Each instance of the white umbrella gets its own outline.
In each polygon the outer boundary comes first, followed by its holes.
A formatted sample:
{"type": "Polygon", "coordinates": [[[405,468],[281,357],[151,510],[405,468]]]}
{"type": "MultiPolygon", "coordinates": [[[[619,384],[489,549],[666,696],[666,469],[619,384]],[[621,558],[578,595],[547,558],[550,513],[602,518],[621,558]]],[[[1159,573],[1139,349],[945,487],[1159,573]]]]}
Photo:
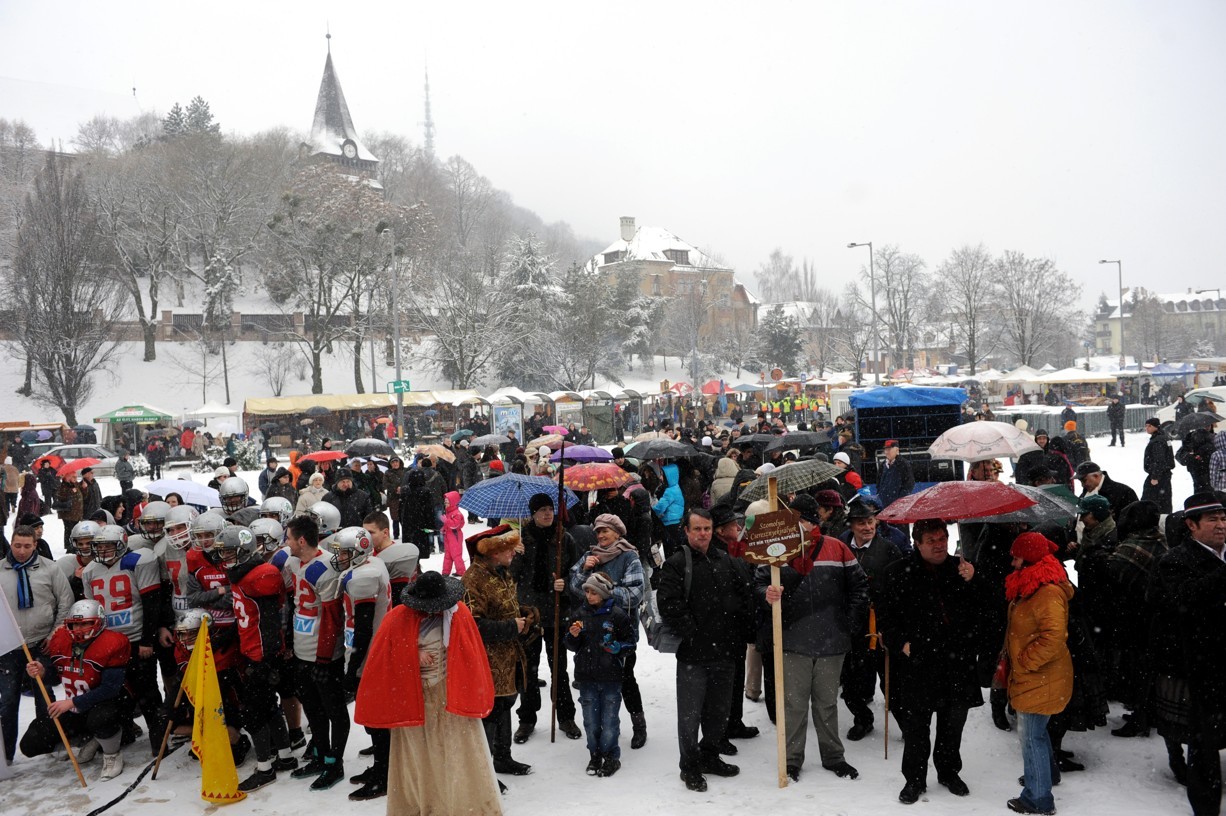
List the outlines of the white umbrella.
{"type": "Polygon", "coordinates": [[[151,482],[143,488],[147,493],[153,494],[163,497],[170,493],[177,493],[185,503],[199,505],[206,507],[220,507],[221,504],[217,490],[188,479],[168,479],[164,478],[151,482]]]}
{"type": "Polygon", "coordinates": [[[972,462],[1001,458],[1015,459],[1027,452],[1041,449],[1029,435],[1009,423],[993,421],[973,421],[959,425],[944,432],[929,446],[928,453],[935,459],[956,459],[972,462]]]}

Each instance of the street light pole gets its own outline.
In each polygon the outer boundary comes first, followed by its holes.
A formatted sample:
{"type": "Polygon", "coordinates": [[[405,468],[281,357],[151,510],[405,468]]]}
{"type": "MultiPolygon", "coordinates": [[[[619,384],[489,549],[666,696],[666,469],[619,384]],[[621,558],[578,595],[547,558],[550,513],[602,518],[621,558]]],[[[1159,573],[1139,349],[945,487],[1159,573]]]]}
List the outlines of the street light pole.
{"type": "Polygon", "coordinates": [[[1099,264],[1117,264],[1119,300],[1119,317],[1120,339],[1120,371],[1126,369],[1126,361],[1124,341],[1125,334],[1124,319],[1124,296],[1122,282],[1122,260],[1100,260],[1099,264]]]}
{"type": "Polygon", "coordinates": [[[391,306],[393,331],[395,378],[397,382],[396,391],[396,408],[397,450],[403,449],[404,440],[403,413],[403,394],[399,385],[402,379],[400,332],[400,314],[398,308],[399,266],[395,257],[395,251],[394,232],[389,228],[383,230],[383,235],[387,236],[389,243],[389,261],[393,274],[393,283],[391,297],[391,306]]]}
{"type": "Polygon", "coordinates": [[[698,412],[697,408],[701,403],[701,391],[698,379],[700,374],[698,360],[698,345],[700,328],[706,314],[706,307],[704,303],[707,286],[707,280],[703,279],[700,283],[698,302],[693,314],[693,323],[691,357],[691,383],[694,389],[691,395],[691,405],[695,406],[695,417],[698,412]]]}
{"type": "Polygon", "coordinates": [[[867,246],[869,250],[870,260],[870,281],[872,324],[874,371],[874,383],[880,386],[880,369],[879,342],[875,294],[875,282],[873,252],[873,246],[872,242],[857,243],[853,242],[848,244],[848,248],[867,246]]]}

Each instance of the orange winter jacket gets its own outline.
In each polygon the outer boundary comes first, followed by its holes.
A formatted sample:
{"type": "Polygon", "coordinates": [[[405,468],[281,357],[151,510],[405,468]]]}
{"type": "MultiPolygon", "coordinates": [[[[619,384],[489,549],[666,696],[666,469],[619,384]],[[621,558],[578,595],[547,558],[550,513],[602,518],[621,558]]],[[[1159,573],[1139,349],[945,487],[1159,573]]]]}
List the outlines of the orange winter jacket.
{"type": "Polygon", "coordinates": [[[1050,555],[1042,561],[1021,571],[1025,573],[1034,570],[1051,573],[1037,587],[1023,586],[1010,604],[1006,642],[1009,661],[1008,693],[1011,704],[1018,712],[1053,715],[1062,712],[1072,696],[1073,684],[1073,666],[1067,643],[1069,611],[1069,602],[1074,593],[1074,588],[1064,575],[1062,566],[1050,555]]]}

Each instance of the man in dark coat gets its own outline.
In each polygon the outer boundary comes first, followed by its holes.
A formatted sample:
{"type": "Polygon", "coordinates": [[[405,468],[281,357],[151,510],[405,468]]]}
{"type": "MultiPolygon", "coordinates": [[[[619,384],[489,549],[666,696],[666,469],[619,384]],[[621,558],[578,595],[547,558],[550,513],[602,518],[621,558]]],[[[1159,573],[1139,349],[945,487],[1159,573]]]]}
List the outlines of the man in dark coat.
{"type": "Polygon", "coordinates": [[[1124,429],[1125,407],[1122,403],[1118,394],[1113,394],[1106,411],[1110,425],[1111,435],[1111,441],[1109,446],[1115,446],[1117,434],[1121,447],[1125,445],[1124,429]]]}
{"type": "Polygon", "coordinates": [[[361,527],[364,519],[373,509],[369,493],[356,485],[353,472],[346,468],[338,470],[334,487],[322,497],[322,500],[334,506],[340,511],[341,527],[361,527]]]}
{"type": "Polygon", "coordinates": [[[964,559],[949,557],[947,524],[939,520],[918,521],[913,532],[916,549],[910,556],[885,568],[878,618],[892,656],[892,709],[902,729],[905,742],[902,763],[905,785],[898,800],[912,805],[926,789],[930,749],[939,782],[957,796],[969,795],[969,788],[959,776],[962,765],[960,743],[969,708],[982,705],[983,699],[976,673],[977,658],[985,643],[981,623],[989,612],[993,594],[982,580],[975,579],[975,567],[964,559]],[[931,740],[931,720],[936,715],[935,749],[931,740]]]}
{"type": "Polygon", "coordinates": [[[1170,443],[1161,429],[1161,421],[1156,417],[1150,417],[1145,424],[1145,430],[1149,437],[1143,457],[1143,466],[1146,476],[1141,496],[1142,500],[1154,502],[1165,515],[1172,512],[1172,486],[1171,482],[1175,461],[1170,443]]]}
{"type": "Polygon", "coordinates": [[[1226,651],[1226,562],[1222,559],[1226,540],[1226,509],[1213,492],[1200,492],[1185,499],[1183,517],[1191,540],[1175,546],[1158,562],[1156,579],[1163,595],[1173,601],[1176,625],[1168,634],[1179,641],[1191,703],[1191,721],[1194,732],[1188,755],[1187,788],[1189,801],[1195,814],[1218,814],[1221,806],[1221,775],[1219,751],[1226,743],[1226,651]]]}
{"type": "Polygon", "coordinates": [[[687,544],[669,557],[662,567],[657,599],[662,619],[683,638],[677,653],[676,690],[681,779],[691,791],[707,791],[706,773],[725,777],[738,775],[739,767],[723,762],[718,751],[724,746],[734,690],[735,662],[744,660],[746,643],[752,638],[752,590],[726,552],[712,545],[713,524],[710,512],[696,508],[687,512],[683,526],[687,544]],[[690,578],[687,592],[687,571],[690,578]]]}
{"type": "Polygon", "coordinates": [[[87,467],[81,471],[82,479],[80,487],[83,498],[83,505],[82,518],[88,519],[101,507],[102,495],[100,486],[94,477],[93,468],[87,467]]]}
{"type": "Polygon", "coordinates": [[[1137,501],[1138,497],[1133,489],[1124,484],[1115,482],[1093,461],[1082,462],[1073,476],[1082,483],[1083,490],[1079,498],[1097,494],[1103,496],[1110,502],[1112,517],[1118,521],[1119,515],[1123,508],[1137,501]]]}
{"type": "Polygon", "coordinates": [[[894,501],[911,493],[915,485],[915,480],[911,465],[906,459],[899,457],[899,444],[897,440],[886,440],[883,450],[885,458],[880,467],[877,479],[878,492],[883,508],[888,508],[894,501]]]}
{"type": "MultiPolygon", "coordinates": [[[[881,575],[893,563],[903,558],[903,552],[879,532],[875,505],[858,498],[848,503],[847,520],[851,534],[848,543],[867,579],[871,606],[864,630],[853,632],[851,647],[843,666],[841,679],[842,689],[841,695],[854,719],[846,737],[853,742],[862,739],[874,729],[874,715],[870,705],[874,697],[876,685],[884,670],[883,653],[880,648],[872,648],[870,634],[874,633],[877,621],[873,610],[878,606],[882,589],[881,575]]],[[[810,500],[816,507],[816,500],[810,500]]]]}
{"type": "Polygon", "coordinates": [[[1016,484],[1033,485],[1034,480],[1033,474],[1038,471],[1047,469],[1047,448],[1049,441],[1049,436],[1047,431],[1043,429],[1035,429],[1034,440],[1041,448],[1037,451],[1029,451],[1019,457],[1014,471],[1016,484]]]}

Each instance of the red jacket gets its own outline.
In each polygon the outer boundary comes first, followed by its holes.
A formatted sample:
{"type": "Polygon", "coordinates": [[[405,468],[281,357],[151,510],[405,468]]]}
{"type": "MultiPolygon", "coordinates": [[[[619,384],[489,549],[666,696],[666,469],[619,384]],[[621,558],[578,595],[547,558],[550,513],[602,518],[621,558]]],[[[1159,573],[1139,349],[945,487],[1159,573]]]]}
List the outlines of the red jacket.
{"type": "MultiPolygon", "coordinates": [[[[370,645],[357,695],[354,717],[356,723],[373,728],[396,728],[422,726],[425,720],[425,707],[418,656],[418,637],[422,613],[402,605],[387,612],[370,645]]],[[[446,666],[446,710],[458,716],[484,718],[492,710],[494,699],[494,684],[485,649],[472,614],[462,601],[452,616],[446,666]]]]}

